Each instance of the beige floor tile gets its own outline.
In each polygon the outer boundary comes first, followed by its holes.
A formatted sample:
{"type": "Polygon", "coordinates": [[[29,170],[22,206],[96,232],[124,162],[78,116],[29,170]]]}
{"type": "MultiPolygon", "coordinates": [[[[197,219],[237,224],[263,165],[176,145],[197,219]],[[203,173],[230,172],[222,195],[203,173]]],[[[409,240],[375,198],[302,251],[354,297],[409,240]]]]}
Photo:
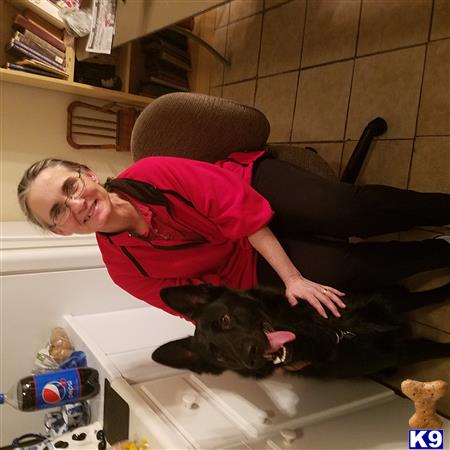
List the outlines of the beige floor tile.
{"type": "Polygon", "coordinates": [[[271,130],[268,142],[285,142],[289,141],[291,129],[295,95],[297,83],[298,72],[291,72],[289,73],[258,79],[255,107],[263,112],[267,117],[271,126],[271,130]]]}
{"type": "Polygon", "coordinates": [[[358,139],[361,131],[369,121],[378,116],[382,117],[387,121],[388,129],[382,138],[410,138],[414,137],[425,51],[425,46],[415,47],[362,58],[356,60],[355,70],[353,81],[346,135],[346,139],[358,139]]]}
{"type": "Polygon", "coordinates": [[[357,54],[361,55],[383,51],[426,42],[427,40],[431,15],[432,4],[432,0],[364,0],[362,7],[360,29],[357,54]]]}
{"type": "Polygon", "coordinates": [[[292,139],[296,141],[321,141],[325,140],[334,141],[342,140],[344,136],[345,124],[353,65],[353,61],[347,61],[309,69],[301,70],[296,105],[292,139]]]}
{"type": "MultiPolygon", "coordinates": [[[[358,183],[363,184],[381,184],[401,188],[407,188],[409,168],[412,155],[413,140],[378,140],[373,142],[360,173],[358,179],[358,183]]],[[[345,141],[342,165],[344,167],[349,160],[358,141],[345,141]]]]}
{"type": "Polygon", "coordinates": [[[220,6],[216,8],[215,28],[219,28],[224,26],[228,24],[229,19],[230,7],[230,3],[226,3],[226,4],[220,6]]]}
{"type": "Polygon", "coordinates": [[[254,100],[254,96],[256,85],[256,80],[247,81],[223,86],[223,90],[222,97],[232,100],[244,105],[253,106],[254,100]]]}
{"type": "Polygon", "coordinates": [[[292,164],[303,168],[311,172],[329,179],[338,178],[338,171],[342,149],[342,142],[338,143],[298,143],[276,144],[270,144],[270,150],[281,160],[286,161],[292,164]]]}
{"type": "MultiPolygon", "coordinates": [[[[213,87],[223,84],[224,65],[219,61],[215,58],[211,58],[210,79],[210,86],[213,87]]],[[[227,27],[223,27],[215,30],[212,45],[217,51],[223,55],[225,55],[226,51],[227,27]]]]}
{"type": "Polygon", "coordinates": [[[427,192],[439,192],[450,193],[450,137],[423,137],[421,138],[416,138],[413,154],[409,186],[410,189],[427,192]]]}
{"type": "Polygon", "coordinates": [[[293,70],[299,68],[301,51],[301,44],[303,32],[304,17],[306,6],[306,0],[295,0],[278,8],[270,10],[264,15],[259,68],[259,76],[263,76],[293,70]]]}
{"type": "MultiPolygon", "coordinates": [[[[391,376],[380,377],[391,386],[399,389],[401,382],[405,379],[414,379],[420,381],[431,381],[440,379],[450,383],[450,358],[444,359],[437,359],[423,362],[405,367],[401,369],[391,376]]],[[[440,342],[450,342],[450,334],[435,329],[430,327],[412,322],[413,335],[418,336],[422,336],[440,342]]],[[[450,391],[438,402],[438,410],[442,413],[450,415],[450,391]]]]}
{"type": "Polygon", "coordinates": [[[287,2],[291,0],[265,0],[265,7],[266,9],[274,7],[287,2]]]}
{"type": "Polygon", "coordinates": [[[435,237],[437,233],[420,228],[416,228],[411,230],[401,232],[400,235],[400,241],[404,241],[431,239],[435,237]]]}
{"type": "Polygon", "coordinates": [[[450,294],[445,304],[439,305],[434,305],[425,307],[415,311],[412,315],[413,319],[422,324],[427,325],[446,332],[450,334],[450,294]]]}
{"type": "Polygon", "coordinates": [[[215,87],[211,87],[209,93],[209,95],[217,97],[222,97],[222,86],[217,86],[215,87]]]}
{"type": "Polygon", "coordinates": [[[368,242],[383,242],[398,241],[399,239],[400,233],[396,232],[392,232],[394,233],[386,233],[373,236],[364,239],[356,237],[351,237],[350,240],[351,243],[368,242]]]}
{"type": "MultiPolygon", "coordinates": [[[[447,331],[448,327],[448,323],[442,328],[436,328],[428,325],[422,322],[422,318],[418,317],[417,319],[411,323],[413,335],[416,336],[425,337],[434,341],[441,342],[450,342],[450,332],[447,331]]],[[[448,305],[448,301],[444,303],[436,306],[437,308],[446,309],[448,305]]],[[[450,371],[448,375],[450,377],[450,371]]],[[[450,363],[450,359],[448,362],[450,363]]]]}
{"type": "Polygon", "coordinates": [[[259,12],[263,9],[263,0],[233,0],[230,4],[230,22],[236,21],[236,20],[253,15],[259,12]]]}
{"type": "Polygon", "coordinates": [[[445,39],[429,43],[425,65],[425,70],[422,91],[419,109],[418,126],[417,135],[450,135],[450,39],[445,39]]]}
{"type": "MultiPolygon", "coordinates": [[[[440,305],[433,305],[429,307],[425,307],[409,314],[410,318],[422,323],[442,330],[450,333],[450,295],[446,302],[440,305]]],[[[450,268],[444,268],[420,273],[402,280],[402,285],[412,291],[424,291],[434,289],[442,286],[450,282],[450,268]]],[[[400,241],[412,241],[416,240],[421,241],[427,239],[433,239],[438,233],[427,231],[423,229],[414,229],[400,233],[400,241]]]]}
{"type": "Polygon", "coordinates": [[[449,0],[435,0],[434,5],[432,24],[431,35],[432,40],[450,37],[450,4],[449,0]]]}
{"type": "Polygon", "coordinates": [[[314,148],[317,152],[329,165],[335,173],[337,177],[339,174],[342,156],[343,150],[343,142],[332,142],[328,143],[318,142],[308,142],[310,143],[301,144],[299,145],[308,146],[314,148]]]}
{"type": "Polygon", "coordinates": [[[301,66],[305,67],[352,57],[355,55],[356,42],[360,7],[360,0],[315,0],[308,3],[303,52],[301,66]]]}
{"type": "MultiPolygon", "coordinates": [[[[450,359],[435,359],[437,360],[428,361],[406,367],[397,371],[396,374],[389,377],[378,377],[387,385],[399,390],[401,382],[406,379],[412,379],[424,382],[438,380],[443,380],[450,383],[450,359]]],[[[437,404],[437,409],[441,414],[450,415],[450,390],[446,395],[439,400],[437,404]]],[[[411,415],[414,411],[414,407],[411,402],[411,415]]]]}
{"type": "Polygon", "coordinates": [[[262,21],[262,14],[247,18],[231,24],[228,27],[226,56],[231,63],[231,67],[225,67],[225,83],[230,83],[255,77],[257,73],[258,56],[260,45],[260,36],[262,21]]]}
{"type": "Polygon", "coordinates": [[[425,272],[414,275],[407,278],[403,279],[401,284],[408,288],[409,290],[414,291],[420,291],[432,289],[443,285],[450,281],[450,268],[444,268],[425,272]]]}

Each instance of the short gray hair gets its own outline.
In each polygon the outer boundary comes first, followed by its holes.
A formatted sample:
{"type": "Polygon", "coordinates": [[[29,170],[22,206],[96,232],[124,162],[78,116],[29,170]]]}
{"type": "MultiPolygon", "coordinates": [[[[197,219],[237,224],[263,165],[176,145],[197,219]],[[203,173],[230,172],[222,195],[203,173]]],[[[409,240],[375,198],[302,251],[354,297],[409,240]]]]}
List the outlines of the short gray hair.
{"type": "Polygon", "coordinates": [[[49,225],[44,222],[33,213],[29,207],[27,201],[31,186],[32,183],[43,170],[53,167],[64,167],[75,171],[80,169],[88,170],[88,167],[76,162],[58,159],[47,158],[36,162],[29,167],[24,173],[18,185],[17,194],[20,207],[28,220],[32,223],[44,229],[49,229],[49,225]]]}

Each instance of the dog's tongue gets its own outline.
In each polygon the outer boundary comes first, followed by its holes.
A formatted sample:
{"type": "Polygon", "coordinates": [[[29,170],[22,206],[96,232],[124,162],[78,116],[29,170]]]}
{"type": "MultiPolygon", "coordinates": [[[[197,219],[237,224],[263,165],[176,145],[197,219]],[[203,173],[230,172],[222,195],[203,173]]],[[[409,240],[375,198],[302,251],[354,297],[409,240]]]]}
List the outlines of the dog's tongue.
{"type": "Polygon", "coordinates": [[[296,335],[289,331],[278,331],[274,332],[265,332],[266,336],[269,342],[270,348],[267,353],[272,353],[278,351],[282,345],[283,345],[296,339],[296,335]]]}

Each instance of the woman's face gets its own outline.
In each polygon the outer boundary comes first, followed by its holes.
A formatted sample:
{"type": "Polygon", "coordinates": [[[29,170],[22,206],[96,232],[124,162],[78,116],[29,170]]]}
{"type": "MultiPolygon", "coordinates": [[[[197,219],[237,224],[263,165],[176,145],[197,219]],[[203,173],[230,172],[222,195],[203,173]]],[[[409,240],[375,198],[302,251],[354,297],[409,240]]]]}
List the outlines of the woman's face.
{"type": "Polygon", "coordinates": [[[63,235],[78,234],[86,234],[101,231],[108,222],[112,209],[112,205],[109,194],[99,183],[97,177],[92,171],[84,169],[79,172],[62,166],[45,168],[31,184],[27,200],[28,205],[32,212],[42,221],[47,224],[52,232],[63,235]]]}

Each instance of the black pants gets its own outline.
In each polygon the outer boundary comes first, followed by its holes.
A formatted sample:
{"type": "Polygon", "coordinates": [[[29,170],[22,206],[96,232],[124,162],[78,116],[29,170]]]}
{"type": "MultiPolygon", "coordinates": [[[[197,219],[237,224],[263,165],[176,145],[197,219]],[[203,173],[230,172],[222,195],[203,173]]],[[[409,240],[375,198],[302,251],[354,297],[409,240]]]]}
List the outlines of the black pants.
{"type": "MultiPolygon", "coordinates": [[[[347,237],[368,237],[386,233],[402,231],[418,226],[450,224],[450,195],[438,193],[421,193],[378,185],[357,186],[337,181],[330,181],[283,161],[267,158],[257,162],[253,175],[253,187],[267,199],[276,213],[270,226],[295,265],[306,278],[344,290],[367,288],[392,284],[405,277],[421,272],[450,266],[450,245],[442,240],[431,239],[418,242],[378,242],[348,243],[347,237]]],[[[281,280],[261,256],[258,260],[258,277],[260,284],[280,286],[281,280]]]]}

